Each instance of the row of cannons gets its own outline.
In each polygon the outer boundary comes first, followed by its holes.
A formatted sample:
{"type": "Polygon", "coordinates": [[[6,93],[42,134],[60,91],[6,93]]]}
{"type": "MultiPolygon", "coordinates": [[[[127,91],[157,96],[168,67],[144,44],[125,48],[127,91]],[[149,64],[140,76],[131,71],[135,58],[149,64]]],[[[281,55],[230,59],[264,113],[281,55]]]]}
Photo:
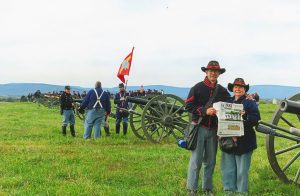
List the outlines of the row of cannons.
{"type": "MultiPolygon", "coordinates": [[[[300,163],[299,165],[300,155],[300,93],[292,96],[287,99],[282,101],[278,108],[274,113],[272,119],[268,122],[260,121],[256,129],[259,132],[266,134],[266,142],[267,156],[271,167],[280,180],[286,183],[293,183],[298,186],[300,185],[299,179],[300,173],[300,163]]],[[[191,120],[191,115],[184,108],[185,102],[180,98],[171,94],[164,94],[164,95],[140,97],[126,97],[132,106],[128,111],[130,115],[129,118],[129,124],[134,135],[143,140],[149,140],[156,143],[174,142],[184,137],[184,131],[191,120]]],[[[75,100],[75,108],[76,114],[80,119],[84,119],[84,114],[79,113],[78,110],[81,100],[75,100]]]]}

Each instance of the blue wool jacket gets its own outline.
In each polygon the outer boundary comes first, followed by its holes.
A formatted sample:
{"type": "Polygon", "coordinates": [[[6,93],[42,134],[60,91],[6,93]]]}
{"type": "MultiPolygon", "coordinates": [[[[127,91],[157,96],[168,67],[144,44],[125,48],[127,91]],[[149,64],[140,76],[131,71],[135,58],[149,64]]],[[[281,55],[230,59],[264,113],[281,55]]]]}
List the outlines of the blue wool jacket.
{"type": "MultiPolygon", "coordinates": [[[[97,99],[96,92],[95,94],[94,89],[91,89],[84,98],[80,106],[80,108],[85,109],[85,108],[89,109],[93,109],[94,104],[96,103],[97,99]]],[[[98,96],[100,96],[103,91],[103,95],[100,99],[100,103],[102,104],[102,106],[108,115],[111,111],[111,107],[110,98],[106,91],[104,93],[102,88],[96,88],[96,90],[98,94],[98,96]]],[[[100,105],[98,104],[97,103],[96,108],[100,108],[100,105]]]]}
{"type": "MultiPolygon", "coordinates": [[[[204,117],[203,118],[200,124],[205,127],[210,128],[216,128],[217,126],[217,116],[210,116],[206,115],[206,112],[207,108],[203,106],[205,106],[211,96],[212,96],[215,89],[215,85],[210,82],[207,77],[203,81],[198,83],[191,88],[187,99],[186,100],[186,104],[185,108],[191,113],[192,113],[192,121],[197,122],[199,118],[200,117],[204,117]]],[[[213,101],[213,103],[221,101],[225,102],[229,100],[230,99],[230,95],[226,89],[222,86],[220,84],[217,95],[213,101]]]]}
{"type": "Polygon", "coordinates": [[[116,93],[116,94],[114,98],[114,103],[117,104],[118,108],[116,109],[119,110],[119,108],[123,108],[128,109],[129,104],[128,103],[128,102],[126,98],[124,102],[123,102],[120,101],[121,96],[122,97],[129,97],[129,93],[127,91],[125,95],[125,91],[122,92],[120,92],[116,93]]]}
{"type": "Polygon", "coordinates": [[[232,103],[243,104],[244,109],[245,113],[243,116],[244,124],[244,136],[238,137],[237,144],[238,148],[231,152],[231,154],[241,155],[242,154],[247,153],[257,148],[256,135],[253,127],[258,125],[258,121],[260,120],[260,113],[258,109],[258,107],[255,101],[253,100],[247,100],[244,95],[236,101],[235,102],[234,97],[232,97],[230,102],[232,103]]]}

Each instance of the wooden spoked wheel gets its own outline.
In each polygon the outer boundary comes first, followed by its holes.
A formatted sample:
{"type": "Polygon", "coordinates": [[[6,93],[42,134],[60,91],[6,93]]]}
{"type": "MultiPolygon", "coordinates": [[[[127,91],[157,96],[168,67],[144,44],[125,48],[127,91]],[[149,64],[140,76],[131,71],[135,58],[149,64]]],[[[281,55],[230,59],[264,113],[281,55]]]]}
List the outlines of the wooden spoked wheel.
{"type": "Polygon", "coordinates": [[[184,109],[185,102],[180,98],[174,95],[168,94],[163,94],[165,95],[160,95],[153,98],[145,105],[141,118],[141,123],[145,136],[151,141],[156,143],[160,143],[163,141],[175,141],[179,139],[183,138],[185,129],[189,123],[191,119],[191,115],[184,109]]]}
{"type": "MultiPolygon", "coordinates": [[[[293,134],[285,133],[280,132],[282,134],[286,135],[288,138],[277,137],[273,135],[266,135],[266,143],[267,151],[269,162],[273,170],[279,178],[281,180],[286,183],[294,183],[298,185],[300,184],[299,180],[300,172],[300,145],[299,140],[300,142],[300,137],[293,134]]],[[[300,116],[298,115],[284,112],[279,109],[274,113],[271,124],[278,125],[276,126],[282,127],[288,130],[292,128],[300,129],[300,116]]],[[[300,101],[300,93],[287,99],[294,101],[300,101]]],[[[279,132],[277,129],[276,132],[279,132]]]]}
{"type": "Polygon", "coordinates": [[[147,139],[142,128],[141,121],[142,112],[145,106],[144,106],[140,104],[134,104],[132,108],[131,109],[130,115],[129,117],[129,121],[131,129],[134,134],[134,135],[143,140],[147,139]]]}

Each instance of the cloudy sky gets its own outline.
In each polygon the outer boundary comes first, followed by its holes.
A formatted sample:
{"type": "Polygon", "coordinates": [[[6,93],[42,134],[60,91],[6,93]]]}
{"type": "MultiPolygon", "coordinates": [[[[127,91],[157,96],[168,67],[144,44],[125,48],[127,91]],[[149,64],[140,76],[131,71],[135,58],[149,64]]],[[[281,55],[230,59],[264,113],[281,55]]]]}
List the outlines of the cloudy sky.
{"type": "Polygon", "coordinates": [[[183,87],[190,87],[205,77],[200,68],[206,65],[209,60],[218,60],[227,71],[220,78],[219,82],[224,85],[238,77],[244,77],[247,83],[254,84],[270,84],[296,86],[300,86],[300,0],[253,0],[249,1],[231,0],[208,1],[202,0],[25,0],[0,0],[0,83],[27,82],[57,84],[63,85],[68,84],[90,87],[99,79],[105,87],[114,87],[120,82],[116,75],[119,67],[124,58],[135,45],[133,60],[128,85],[141,85],[159,84],[183,87]]]}

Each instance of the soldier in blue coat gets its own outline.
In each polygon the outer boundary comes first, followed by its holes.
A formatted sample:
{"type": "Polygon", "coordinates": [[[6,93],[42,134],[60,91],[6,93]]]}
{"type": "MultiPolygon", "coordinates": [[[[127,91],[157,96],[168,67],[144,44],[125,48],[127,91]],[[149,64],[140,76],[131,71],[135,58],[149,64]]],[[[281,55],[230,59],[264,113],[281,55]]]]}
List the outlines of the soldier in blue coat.
{"type": "Polygon", "coordinates": [[[70,86],[65,86],[65,89],[63,93],[60,97],[60,112],[62,116],[63,114],[62,132],[63,135],[66,136],[66,128],[69,123],[70,125],[70,131],[72,136],[75,137],[75,127],[74,129],[75,121],[74,106],[73,99],[70,92],[70,86]]]}
{"type": "Polygon", "coordinates": [[[201,116],[202,119],[198,128],[197,146],[196,149],[191,151],[187,181],[187,188],[191,196],[197,195],[200,170],[203,164],[202,190],[205,195],[213,195],[213,175],[216,162],[217,142],[217,122],[216,109],[211,106],[205,106],[216,89],[217,85],[219,86],[216,96],[213,101],[213,103],[220,101],[227,101],[230,97],[230,95],[226,89],[218,83],[219,76],[225,72],[225,68],[221,68],[218,62],[213,60],[208,63],[206,67],[202,67],[201,69],[206,75],[203,81],[199,82],[191,88],[186,103],[186,108],[192,115],[192,120],[194,124],[198,124],[198,120],[201,116]]]}
{"type": "Polygon", "coordinates": [[[121,120],[123,123],[123,134],[126,135],[127,133],[128,123],[128,119],[129,113],[128,111],[129,107],[128,102],[125,98],[129,96],[129,93],[125,91],[123,82],[122,84],[121,82],[119,85],[119,92],[117,93],[116,94],[114,98],[114,104],[118,105],[117,106],[116,115],[116,133],[119,134],[120,132],[120,126],[121,120]]]}

